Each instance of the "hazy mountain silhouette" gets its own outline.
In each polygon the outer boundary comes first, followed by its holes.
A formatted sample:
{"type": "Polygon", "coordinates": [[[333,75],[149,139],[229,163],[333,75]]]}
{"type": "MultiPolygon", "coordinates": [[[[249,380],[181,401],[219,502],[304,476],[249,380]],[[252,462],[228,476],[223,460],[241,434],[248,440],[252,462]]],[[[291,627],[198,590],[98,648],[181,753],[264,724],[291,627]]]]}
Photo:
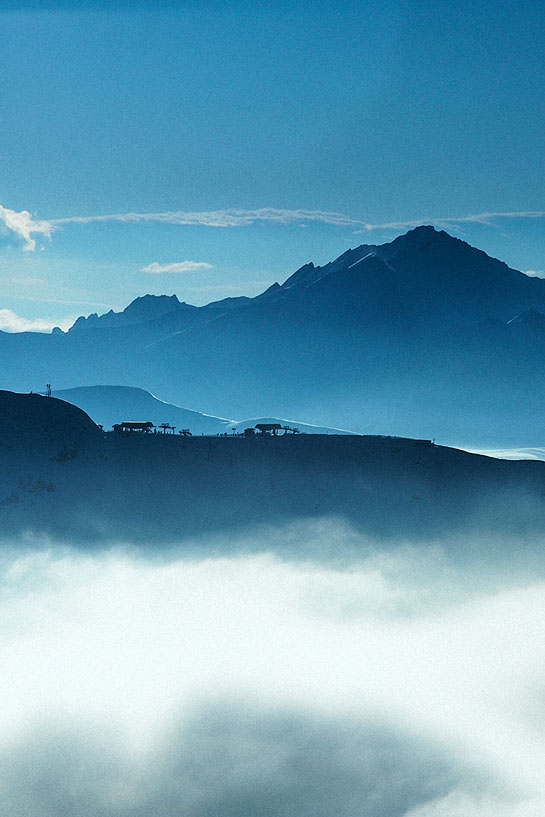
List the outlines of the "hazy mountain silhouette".
{"type": "MultiPolygon", "coordinates": [[[[198,307],[179,301],[176,295],[168,296],[145,295],[135,299],[121,312],[110,311],[102,315],[92,314],[87,317],[80,316],[68,331],[78,333],[83,331],[112,329],[123,330],[130,326],[129,338],[133,332],[139,340],[149,341],[157,337],[161,337],[166,333],[180,331],[200,322],[213,318],[222,312],[236,307],[251,300],[245,297],[229,298],[217,302],[213,302],[203,307],[198,307]]],[[[118,336],[124,337],[122,330],[118,336]]]]}
{"type": "Polygon", "coordinates": [[[186,428],[193,434],[205,434],[209,435],[230,433],[234,430],[238,433],[259,423],[278,423],[284,426],[297,427],[301,432],[316,434],[342,434],[351,432],[342,430],[299,423],[295,421],[272,417],[264,417],[235,420],[208,415],[163,401],[143,389],[124,386],[93,386],[54,391],[53,396],[81,408],[98,424],[109,430],[114,424],[130,419],[141,419],[152,422],[156,426],[166,422],[178,430],[186,428]]]}
{"type": "Polygon", "coordinates": [[[357,246],[320,268],[308,263],[281,284],[276,284],[256,298],[228,299],[197,308],[180,303],[175,296],[146,296],[135,301],[123,312],[77,320],[69,333],[0,335],[1,386],[21,390],[37,389],[51,381],[58,390],[107,382],[144,388],[175,404],[196,406],[214,415],[298,417],[298,421],[365,432],[434,437],[451,444],[479,446],[534,446],[543,443],[545,372],[545,280],[528,276],[433,227],[419,227],[387,244],[357,246]]]}

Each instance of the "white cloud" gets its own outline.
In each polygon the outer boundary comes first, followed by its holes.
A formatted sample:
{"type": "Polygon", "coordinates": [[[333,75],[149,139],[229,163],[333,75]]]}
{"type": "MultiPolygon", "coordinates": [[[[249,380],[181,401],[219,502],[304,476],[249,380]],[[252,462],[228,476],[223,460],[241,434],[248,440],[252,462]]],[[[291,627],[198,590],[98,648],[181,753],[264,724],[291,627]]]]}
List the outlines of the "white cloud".
{"type": "Polygon", "coordinates": [[[46,279],[36,277],[28,276],[22,276],[18,277],[9,277],[4,279],[6,283],[13,284],[20,286],[33,288],[47,286],[47,282],[46,279]]]}
{"type": "Polygon", "coordinates": [[[525,270],[524,273],[528,276],[541,278],[545,278],[545,270],[525,270]]]}
{"type": "Polygon", "coordinates": [[[365,223],[341,213],[300,209],[294,210],[271,208],[262,208],[254,210],[230,209],[198,212],[172,211],[156,213],[137,213],[133,212],[117,214],[80,217],[76,216],[52,220],[50,224],[55,226],[70,223],[78,223],[82,224],[114,221],[127,223],[145,221],[153,221],[181,225],[196,225],[218,227],[235,227],[252,225],[257,222],[286,224],[302,222],[319,222],[345,226],[361,226],[365,223]]]}
{"type": "Polygon", "coordinates": [[[214,268],[211,264],[204,262],[196,262],[187,260],[180,262],[176,262],[168,264],[159,264],[158,262],[154,262],[140,269],[141,272],[154,273],[152,274],[169,273],[180,273],[207,270],[214,268]]]}
{"type": "Polygon", "coordinates": [[[374,223],[352,217],[338,212],[301,209],[294,210],[273,208],[261,208],[253,210],[231,209],[198,212],[172,211],[156,213],[138,213],[132,212],[117,214],[89,216],[75,216],[52,220],[48,223],[52,226],[73,223],[81,224],[114,221],[127,223],[145,221],[154,221],[182,225],[197,225],[219,227],[233,227],[246,226],[259,222],[285,224],[318,222],[347,227],[358,227],[366,231],[385,229],[405,229],[430,224],[438,226],[446,226],[465,223],[475,223],[490,224],[497,219],[529,219],[545,217],[545,211],[493,212],[485,212],[460,216],[438,217],[430,217],[401,221],[374,223]]]}
{"type": "Polygon", "coordinates": [[[14,236],[19,240],[23,240],[23,249],[26,251],[34,251],[36,246],[36,241],[31,236],[35,234],[40,234],[49,238],[53,228],[52,223],[44,220],[35,220],[29,212],[25,210],[18,212],[4,207],[0,204],[0,225],[7,231],[10,236],[14,236]]]}
{"type": "MultiPolygon", "coordinates": [[[[40,234],[49,237],[53,230],[63,225],[117,222],[122,223],[157,222],[175,225],[219,227],[223,228],[248,226],[259,223],[306,226],[311,223],[319,223],[352,229],[356,232],[369,232],[377,230],[402,230],[429,224],[442,228],[469,223],[492,225],[495,221],[509,219],[532,219],[545,218],[545,211],[489,211],[459,216],[426,217],[422,218],[376,223],[350,216],[340,212],[304,209],[261,208],[253,209],[240,209],[232,208],[208,211],[169,211],[153,213],[130,212],[87,216],[75,216],[46,220],[34,220],[28,211],[17,212],[0,206],[0,225],[23,241],[24,250],[35,250],[36,242],[31,235],[40,234]]],[[[146,271],[155,272],[160,270],[146,268],[146,271]]],[[[170,271],[188,271],[171,269],[170,271]]],[[[530,270],[527,274],[536,274],[530,270]]]]}
{"type": "Polygon", "coordinates": [[[54,327],[58,326],[62,329],[68,329],[73,323],[76,316],[72,316],[58,320],[32,319],[27,319],[18,315],[9,309],[0,309],[0,331],[13,333],[30,331],[35,332],[50,332],[54,327]]]}
{"type": "Polygon", "coordinates": [[[271,285],[271,279],[267,280],[253,280],[245,281],[240,284],[223,284],[213,285],[215,284],[185,287],[184,292],[195,293],[217,293],[225,295],[225,293],[236,295],[248,295],[250,290],[255,290],[256,294],[262,293],[263,289],[271,285]]]}
{"type": "MultiPolygon", "coordinates": [[[[305,817],[405,815],[415,817],[536,817],[545,813],[543,703],[545,584],[533,575],[526,581],[502,577],[501,569],[487,566],[483,583],[474,587],[475,569],[461,570],[422,549],[384,553],[341,569],[316,562],[294,563],[268,555],[211,557],[218,543],[211,542],[198,558],[149,559],[115,551],[89,555],[63,549],[13,554],[4,545],[0,562],[0,681],[4,704],[0,711],[0,812],[11,815],[143,817],[152,814],[222,817],[252,814],[297,814],[305,817]]],[[[266,550],[290,533],[279,528],[266,539],[262,530],[254,534],[266,550]]],[[[315,534],[301,526],[297,542],[303,545],[315,534]]],[[[362,553],[369,543],[351,533],[362,553]]],[[[237,543],[225,541],[226,552],[237,551],[237,543]]]]}
{"type": "Polygon", "coordinates": [[[362,227],[366,230],[370,231],[378,229],[408,229],[426,225],[433,225],[439,227],[448,227],[453,225],[469,223],[476,223],[490,225],[496,220],[511,219],[528,219],[545,218],[545,211],[532,211],[504,212],[498,211],[496,212],[483,212],[476,214],[471,214],[462,216],[442,217],[429,217],[420,219],[379,223],[371,223],[361,222],[362,227]]]}

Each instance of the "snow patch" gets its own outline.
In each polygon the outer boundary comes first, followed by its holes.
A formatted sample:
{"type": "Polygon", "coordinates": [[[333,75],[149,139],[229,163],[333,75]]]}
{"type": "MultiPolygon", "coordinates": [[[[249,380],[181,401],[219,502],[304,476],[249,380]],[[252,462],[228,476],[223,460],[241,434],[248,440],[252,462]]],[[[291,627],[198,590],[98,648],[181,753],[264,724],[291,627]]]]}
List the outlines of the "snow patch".
{"type": "Polygon", "coordinates": [[[366,255],[349,265],[348,268],[349,269],[355,266],[365,260],[371,257],[376,257],[376,253],[374,252],[370,252],[366,254],[366,255]]]}

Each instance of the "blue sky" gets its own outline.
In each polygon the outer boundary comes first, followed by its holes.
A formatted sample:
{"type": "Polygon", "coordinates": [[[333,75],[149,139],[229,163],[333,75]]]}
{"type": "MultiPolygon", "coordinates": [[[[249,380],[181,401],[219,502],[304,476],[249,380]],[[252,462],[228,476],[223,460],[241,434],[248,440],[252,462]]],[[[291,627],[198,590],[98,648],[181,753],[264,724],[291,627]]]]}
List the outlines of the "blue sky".
{"type": "Polygon", "coordinates": [[[121,307],[145,292],[176,294],[183,300],[199,304],[229,295],[255,294],[309,260],[323,264],[350,246],[387,241],[418,222],[435,223],[522,270],[545,271],[545,202],[543,191],[545,100],[545,8],[542,3],[452,2],[192,2],[120,3],[110,12],[106,3],[26,2],[0,3],[1,120],[0,165],[0,320],[7,329],[70,323],[72,316],[121,307]]]}

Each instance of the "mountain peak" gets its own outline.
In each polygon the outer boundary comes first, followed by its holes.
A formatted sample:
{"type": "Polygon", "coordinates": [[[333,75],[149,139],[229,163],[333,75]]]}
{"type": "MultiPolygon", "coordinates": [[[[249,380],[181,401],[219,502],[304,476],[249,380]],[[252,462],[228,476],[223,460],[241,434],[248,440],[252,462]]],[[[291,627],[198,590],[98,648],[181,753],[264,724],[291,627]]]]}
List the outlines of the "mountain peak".
{"type": "Polygon", "coordinates": [[[154,319],[183,308],[189,310],[194,308],[180,301],[174,293],[172,296],[147,294],[136,298],[121,312],[116,312],[111,309],[107,313],[100,315],[93,313],[87,317],[79,317],[69,331],[96,327],[107,328],[126,326],[130,324],[139,323],[154,319]]]}
{"type": "Polygon", "coordinates": [[[417,251],[433,243],[439,239],[449,239],[451,242],[456,240],[446,232],[436,230],[436,228],[430,225],[420,225],[410,230],[406,233],[389,242],[389,246],[396,247],[405,246],[412,251],[417,251]]]}
{"type": "Polygon", "coordinates": [[[407,232],[405,236],[401,236],[401,238],[427,236],[431,236],[445,231],[439,231],[432,225],[418,225],[407,232]]]}
{"type": "Polygon", "coordinates": [[[145,294],[134,299],[123,311],[125,313],[137,310],[139,311],[152,309],[155,310],[159,307],[177,308],[175,307],[182,304],[174,293],[172,296],[160,295],[145,294]]]}
{"type": "Polygon", "coordinates": [[[298,268],[283,284],[281,288],[288,289],[295,285],[312,283],[315,280],[317,271],[321,268],[316,268],[312,261],[298,268]]]}

